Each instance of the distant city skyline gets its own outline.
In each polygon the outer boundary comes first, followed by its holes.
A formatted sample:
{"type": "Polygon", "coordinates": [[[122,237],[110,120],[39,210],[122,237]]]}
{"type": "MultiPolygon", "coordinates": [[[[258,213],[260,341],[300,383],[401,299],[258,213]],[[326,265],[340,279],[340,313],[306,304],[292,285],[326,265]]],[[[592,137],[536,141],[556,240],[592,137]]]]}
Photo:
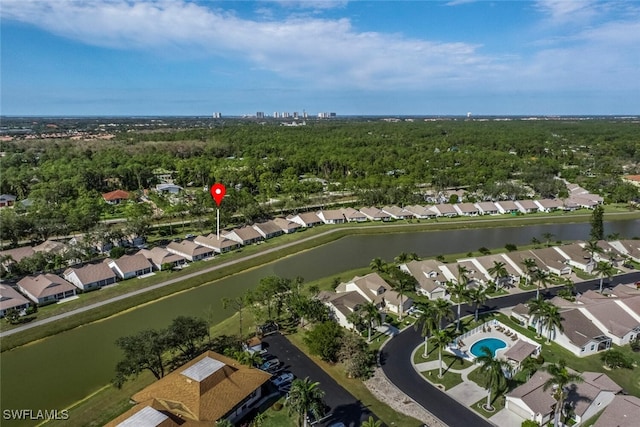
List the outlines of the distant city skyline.
{"type": "Polygon", "coordinates": [[[2,59],[0,63],[0,114],[18,116],[212,116],[216,111],[225,116],[304,112],[313,117],[322,112],[336,112],[338,116],[361,115],[492,115],[640,115],[640,2],[547,0],[535,1],[403,1],[275,0],[271,1],[105,0],[73,1],[3,0],[0,12],[2,59]]]}

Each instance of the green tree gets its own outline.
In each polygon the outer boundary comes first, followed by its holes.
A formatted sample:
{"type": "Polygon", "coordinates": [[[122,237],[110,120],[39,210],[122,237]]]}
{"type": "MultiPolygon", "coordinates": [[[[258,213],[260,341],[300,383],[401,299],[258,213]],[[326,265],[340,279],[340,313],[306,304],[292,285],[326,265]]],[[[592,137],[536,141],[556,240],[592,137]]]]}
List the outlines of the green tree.
{"type": "Polygon", "coordinates": [[[590,239],[598,241],[604,239],[604,226],[603,221],[604,213],[604,209],[602,205],[598,205],[593,210],[590,222],[591,226],[590,235],[590,239]]]}
{"type": "Polygon", "coordinates": [[[206,320],[200,318],[187,316],[179,316],[174,319],[167,329],[169,346],[179,351],[185,360],[191,360],[200,352],[201,346],[205,339],[209,337],[209,328],[206,320]]]}
{"type": "Polygon", "coordinates": [[[603,283],[605,276],[609,281],[616,272],[616,270],[611,263],[603,261],[599,261],[593,270],[593,272],[597,274],[600,278],[599,285],[599,292],[602,293],[603,287],[603,283]]]}
{"type": "Polygon", "coordinates": [[[554,235],[555,234],[548,232],[546,232],[542,234],[542,236],[546,243],[546,246],[549,247],[551,246],[551,240],[553,239],[554,235]]]}
{"type": "Polygon", "coordinates": [[[263,363],[263,360],[259,353],[254,351],[236,351],[234,354],[234,358],[242,364],[253,368],[259,366],[263,363]]]}
{"type": "Polygon", "coordinates": [[[546,290],[550,282],[548,274],[544,271],[539,269],[535,269],[531,274],[531,278],[532,282],[536,284],[536,299],[540,299],[540,290],[543,286],[546,290]]]}
{"type": "Polygon", "coordinates": [[[545,391],[552,387],[553,391],[553,396],[556,401],[554,412],[554,426],[557,427],[560,425],[560,417],[568,391],[567,392],[567,387],[571,384],[583,381],[583,377],[576,373],[570,372],[566,366],[566,362],[562,359],[557,363],[551,364],[543,368],[547,372],[552,376],[544,383],[543,390],[545,391]]]}
{"type": "Polygon", "coordinates": [[[522,361],[520,365],[520,369],[521,371],[526,373],[528,382],[531,377],[531,375],[537,371],[540,366],[540,365],[536,359],[532,357],[527,357],[522,361]]]}
{"type": "Polygon", "coordinates": [[[466,299],[468,290],[466,281],[462,281],[460,282],[447,282],[447,288],[449,292],[456,300],[457,309],[456,324],[456,332],[460,331],[461,305],[466,299]]]}
{"type": "Polygon", "coordinates": [[[435,299],[434,308],[439,330],[440,329],[443,329],[443,321],[449,321],[454,319],[454,314],[452,310],[451,303],[450,301],[441,298],[435,299]]]}
{"type": "Polygon", "coordinates": [[[482,354],[475,360],[482,365],[480,367],[480,372],[484,375],[485,387],[488,393],[487,396],[486,408],[489,410],[493,410],[491,403],[491,397],[492,391],[498,392],[506,386],[506,378],[503,372],[510,369],[509,364],[505,361],[495,358],[491,351],[488,347],[484,346],[480,349],[482,354]]]}
{"type": "Polygon", "coordinates": [[[437,314],[435,305],[430,300],[425,303],[418,303],[417,305],[421,312],[421,313],[414,325],[415,330],[420,329],[421,334],[424,338],[424,347],[423,356],[425,359],[428,355],[428,340],[438,328],[437,314]]]}
{"type": "Polygon", "coordinates": [[[116,340],[116,344],[124,353],[124,357],[116,366],[116,376],[112,381],[116,387],[121,388],[124,383],[131,377],[137,377],[143,370],[148,370],[158,379],[162,378],[165,374],[166,363],[164,359],[164,355],[170,348],[166,330],[159,331],[151,329],[141,331],[133,335],[119,338],[116,340]]]}
{"type": "Polygon", "coordinates": [[[547,330],[547,343],[550,343],[552,336],[556,336],[555,335],[556,330],[563,331],[562,319],[563,320],[559,307],[550,303],[545,305],[544,318],[544,326],[547,330]]]}
{"type": "Polygon", "coordinates": [[[542,328],[544,324],[544,318],[546,314],[549,303],[541,298],[530,299],[527,305],[528,307],[529,315],[532,316],[532,321],[536,322],[536,336],[540,339],[542,332],[542,328]]]}
{"type": "Polygon", "coordinates": [[[329,320],[316,325],[310,330],[306,332],[303,340],[308,347],[311,354],[318,355],[324,360],[330,362],[336,362],[338,359],[338,353],[341,347],[340,340],[345,331],[335,322],[329,320]]]}
{"type": "Polygon", "coordinates": [[[386,272],[388,269],[386,262],[381,259],[382,258],[376,257],[371,261],[369,265],[371,269],[372,270],[378,272],[386,272]]]}
{"type": "Polygon", "coordinates": [[[498,261],[493,261],[493,266],[486,271],[493,277],[495,282],[498,287],[503,287],[506,278],[508,278],[508,272],[506,268],[506,263],[498,261]]]}
{"type": "Polygon", "coordinates": [[[530,280],[531,280],[531,276],[534,271],[537,270],[537,265],[534,259],[530,258],[526,258],[522,260],[521,264],[524,268],[525,278],[525,284],[528,285],[530,280]]]}
{"type": "Polygon", "coordinates": [[[628,357],[621,351],[617,349],[610,349],[600,354],[600,358],[603,363],[607,366],[612,369],[623,368],[629,369],[633,369],[633,359],[628,357]]]}
{"type": "Polygon", "coordinates": [[[373,416],[369,416],[369,418],[362,423],[361,426],[362,427],[382,427],[383,425],[382,421],[374,419],[373,416]]]}
{"type": "Polygon", "coordinates": [[[453,333],[448,329],[437,330],[431,337],[431,340],[438,350],[439,370],[439,378],[442,378],[443,374],[442,369],[442,350],[448,346],[453,340],[453,333]]]}
{"type": "Polygon", "coordinates": [[[474,307],[474,318],[475,322],[478,322],[478,318],[479,306],[485,303],[488,297],[487,293],[486,288],[482,287],[477,287],[468,290],[466,297],[468,301],[472,303],[474,307]]]}
{"type": "Polygon", "coordinates": [[[407,293],[415,291],[417,283],[415,278],[411,275],[401,270],[397,269],[393,271],[394,279],[391,285],[393,289],[398,293],[399,299],[399,320],[402,321],[404,309],[403,301],[407,293]]]}
{"type": "Polygon", "coordinates": [[[239,296],[234,298],[223,298],[222,303],[223,309],[231,308],[238,313],[239,317],[239,339],[242,340],[244,336],[243,333],[243,311],[247,303],[247,300],[245,296],[239,296]]]}
{"type": "Polygon", "coordinates": [[[292,383],[288,398],[285,404],[288,406],[290,415],[295,414],[297,417],[297,425],[307,427],[307,413],[312,413],[316,419],[320,419],[323,414],[323,404],[324,392],[319,387],[320,382],[311,382],[307,376],[305,379],[295,379],[292,383]]]}
{"type": "Polygon", "coordinates": [[[359,307],[358,311],[361,315],[368,328],[368,342],[371,342],[372,334],[372,330],[375,325],[381,323],[382,317],[380,312],[375,304],[371,302],[367,302],[359,307]]]}
{"type": "Polygon", "coordinates": [[[346,332],[341,339],[341,346],[338,355],[338,360],[343,363],[346,373],[349,378],[364,378],[369,375],[371,366],[375,360],[367,345],[361,337],[351,332],[346,332]]]}

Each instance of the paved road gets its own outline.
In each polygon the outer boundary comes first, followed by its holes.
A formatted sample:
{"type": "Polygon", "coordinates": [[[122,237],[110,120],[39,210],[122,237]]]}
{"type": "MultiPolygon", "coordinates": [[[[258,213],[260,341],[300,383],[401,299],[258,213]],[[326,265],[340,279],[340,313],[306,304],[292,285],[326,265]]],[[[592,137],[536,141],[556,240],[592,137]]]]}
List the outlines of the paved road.
{"type": "Polygon", "coordinates": [[[331,409],[331,416],[320,425],[329,425],[339,421],[350,427],[357,427],[363,421],[373,414],[358,400],[294,345],[289,342],[286,338],[279,334],[274,334],[263,338],[268,345],[268,352],[274,355],[284,364],[283,368],[291,372],[298,378],[304,378],[308,376],[312,381],[320,383],[320,388],[325,391],[325,402],[331,409]]]}
{"type": "MultiPolygon", "coordinates": [[[[484,426],[493,425],[472,410],[456,401],[427,382],[416,372],[411,363],[411,352],[424,341],[419,333],[410,327],[388,342],[383,348],[381,355],[381,361],[382,369],[389,380],[426,409],[451,427],[484,426]]],[[[480,312],[489,312],[523,303],[535,297],[535,291],[525,293],[515,294],[489,300],[487,304],[481,308],[480,312]]],[[[620,283],[632,283],[640,280],[640,272],[634,272],[614,277],[612,285],[620,283]]],[[[576,291],[581,293],[590,289],[595,290],[599,289],[599,280],[591,280],[576,284],[576,291]]],[[[546,299],[552,298],[562,287],[547,290],[541,293],[546,299]]],[[[461,307],[463,315],[473,314],[473,308],[467,304],[461,307]]]]}

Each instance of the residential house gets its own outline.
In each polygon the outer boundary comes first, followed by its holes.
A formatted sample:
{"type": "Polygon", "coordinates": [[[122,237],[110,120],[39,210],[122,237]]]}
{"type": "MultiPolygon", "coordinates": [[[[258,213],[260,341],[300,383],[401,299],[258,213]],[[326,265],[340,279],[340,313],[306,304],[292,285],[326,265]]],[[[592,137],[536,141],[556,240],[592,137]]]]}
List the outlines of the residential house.
{"type": "MultiPolygon", "coordinates": [[[[623,389],[604,374],[593,372],[585,372],[581,374],[584,381],[568,385],[566,403],[572,406],[573,420],[575,424],[583,423],[602,410],[613,401],[616,394],[623,389]]],[[[516,388],[506,395],[505,408],[525,419],[532,420],[542,425],[552,421],[556,402],[553,396],[554,390],[550,388],[545,389],[544,385],[552,377],[549,373],[540,370],[533,375],[529,381],[516,388]]]]}
{"type": "Polygon", "coordinates": [[[376,273],[371,273],[362,277],[357,276],[348,282],[339,284],[336,289],[336,293],[355,291],[364,297],[367,301],[372,302],[380,308],[386,308],[387,310],[397,314],[402,310],[404,314],[413,304],[412,299],[406,296],[402,297],[402,304],[400,304],[400,297],[398,293],[376,273]]]}
{"type": "Polygon", "coordinates": [[[16,200],[16,196],[11,195],[7,194],[4,194],[0,195],[0,208],[9,207],[13,206],[14,205],[16,200]]]}
{"type": "Polygon", "coordinates": [[[232,229],[232,230],[225,233],[224,237],[230,240],[236,241],[242,245],[249,245],[264,240],[263,235],[254,227],[248,226],[244,226],[244,227],[232,229]]]}
{"type": "Polygon", "coordinates": [[[160,184],[156,185],[156,191],[159,193],[177,194],[184,190],[183,187],[176,185],[172,183],[162,183],[164,184],[160,184]]]}
{"type": "Polygon", "coordinates": [[[14,309],[20,311],[24,310],[28,308],[30,304],[29,300],[28,300],[18,292],[10,285],[0,283],[0,318],[4,317],[8,311],[14,309]]]}
{"type": "Polygon", "coordinates": [[[540,211],[543,212],[549,213],[563,208],[563,203],[561,200],[553,199],[543,199],[539,200],[533,200],[538,206],[540,211]]]}
{"type": "Polygon", "coordinates": [[[475,203],[475,206],[481,215],[497,215],[500,213],[495,203],[486,201],[488,202],[483,202],[475,203]]]}
{"type": "Polygon", "coordinates": [[[538,356],[541,350],[541,345],[528,340],[518,339],[515,343],[506,350],[502,355],[504,358],[510,365],[512,369],[512,374],[520,371],[522,363],[524,360],[530,357],[538,356]]]}
{"type": "Polygon", "coordinates": [[[562,199],[563,205],[562,209],[565,211],[575,211],[580,209],[581,207],[573,198],[562,199]]]}
{"type": "Polygon", "coordinates": [[[288,216],[287,219],[300,225],[303,227],[310,227],[317,226],[323,224],[323,221],[315,213],[311,212],[304,212],[306,213],[301,213],[297,215],[288,216]]]}
{"type": "Polygon", "coordinates": [[[78,268],[72,267],[64,271],[63,275],[65,279],[83,291],[88,291],[101,288],[102,287],[116,282],[116,275],[109,267],[109,266],[103,263],[96,264],[88,264],[78,268]]]}
{"type": "Polygon", "coordinates": [[[238,242],[228,239],[223,236],[219,238],[216,234],[212,233],[205,236],[198,236],[193,240],[196,244],[212,249],[214,252],[219,254],[228,252],[240,247],[240,245],[238,242]]]}
{"type": "Polygon", "coordinates": [[[21,247],[0,251],[0,259],[2,259],[2,267],[7,271],[9,271],[11,265],[15,263],[19,263],[22,259],[31,257],[36,253],[31,246],[21,247]]]}
{"type": "Polygon", "coordinates": [[[442,272],[439,267],[444,264],[434,260],[428,260],[418,261],[414,260],[400,265],[400,269],[405,272],[412,275],[418,283],[417,293],[424,295],[433,300],[440,298],[445,298],[446,294],[446,280],[442,272]]]}
{"type": "MultiPolygon", "coordinates": [[[[432,210],[430,206],[412,205],[404,206],[404,210],[410,213],[414,217],[420,219],[425,219],[436,218],[436,213],[432,210]]],[[[409,220],[409,217],[405,218],[409,220]]]]}
{"type": "Polygon", "coordinates": [[[53,303],[63,299],[75,296],[77,288],[72,284],[54,274],[49,273],[36,276],[26,276],[17,283],[18,289],[32,301],[40,305],[53,303]]]}
{"type": "Polygon", "coordinates": [[[171,252],[164,248],[159,247],[155,247],[150,250],[144,249],[139,251],[139,253],[145,256],[153,265],[156,270],[162,270],[164,265],[170,268],[182,267],[181,266],[187,265],[187,260],[183,256],[171,252]]]}
{"type": "Polygon", "coordinates": [[[116,260],[106,259],[105,262],[116,274],[120,279],[127,279],[151,273],[153,269],[153,266],[143,254],[138,253],[134,255],[124,255],[116,260]]]}
{"type": "Polygon", "coordinates": [[[540,207],[532,200],[519,200],[514,202],[516,206],[519,210],[522,213],[526,214],[539,212],[540,211],[540,207]]]}
{"type": "Polygon", "coordinates": [[[367,221],[367,217],[359,211],[355,209],[349,207],[347,208],[342,208],[340,209],[344,216],[347,222],[365,222],[367,221]]]}
{"type": "Polygon", "coordinates": [[[612,247],[616,249],[621,253],[623,257],[626,257],[636,262],[640,262],[640,240],[620,240],[616,241],[609,242],[612,247]]]}
{"type": "MultiPolygon", "coordinates": [[[[213,425],[220,420],[227,420],[234,424],[254,408],[255,404],[268,394],[268,385],[271,375],[261,370],[246,366],[233,359],[211,351],[207,351],[201,355],[158,380],[132,396],[132,400],[139,405],[148,406],[151,401],[158,412],[170,413],[177,417],[180,425],[213,425]]],[[[106,425],[110,427],[118,425],[136,413],[126,413],[106,425]]],[[[153,416],[159,416],[154,411],[153,416]]]]}
{"type": "Polygon", "coordinates": [[[552,247],[547,248],[537,249],[531,251],[535,258],[542,263],[544,267],[542,269],[552,274],[560,275],[569,275],[571,272],[571,267],[566,262],[566,258],[564,257],[552,247]]]}
{"type": "Polygon", "coordinates": [[[155,399],[150,400],[139,404],[130,409],[105,425],[108,427],[135,427],[139,426],[150,427],[179,427],[177,426],[189,427],[193,424],[172,413],[155,399]]]}
{"type": "Polygon", "coordinates": [[[347,222],[341,210],[337,209],[335,210],[323,210],[319,211],[316,215],[326,224],[341,224],[347,222]]]}
{"type": "Polygon", "coordinates": [[[411,219],[416,216],[411,212],[406,209],[401,208],[397,206],[393,205],[394,206],[386,206],[380,209],[385,213],[389,215],[394,219],[399,220],[411,219]]]}
{"type": "Polygon", "coordinates": [[[368,220],[375,221],[382,221],[386,222],[392,220],[390,215],[375,207],[365,207],[360,209],[360,212],[366,216],[368,220]]]}
{"type": "Polygon", "coordinates": [[[58,254],[62,254],[68,250],[68,246],[63,243],[51,240],[47,240],[41,244],[32,248],[36,252],[51,253],[58,254]]]}
{"type": "Polygon", "coordinates": [[[192,262],[212,257],[214,256],[214,250],[205,246],[202,246],[192,241],[187,240],[183,240],[180,242],[171,242],[166,248],[168,251],[181,256],[192,262]]]}
{"type": "Polygon", "coordinates": [[[337,321],[340,326],[349,329],[353,329],[354,325],[349,318],[351,313],[355,312],[363,305],[370,301],[356,291],[347,291],[338,293],[334,292],[322,291],[318,294],[317,299],[329,307],[333,319],[337,321]]]}
{"type": "Polygon", "coordinates": [[[105,202],[112,205],[116,205],[128,200],[131,196],[129,192],[122,190],[117,190],[106,193],[102,193],[102,197],[105,202]]]}
{"type": "Polygon", "coordinates": [[[634,396],[617,394],[612,400],[595,422],[592,427],[636,427],[640,416],[640,398],[634,396]]]}
{"type": "Polygon", "coordinates": [[[595,200],[594,200],[580,196],[573,196],[568,199],[568,201],[573,205],[579,206],[577,208],[593,209],[600,204],[595,200]]]}
{"type": "MultiPolygon", "coordinates": [[[[600,240],[596,243],[599,249],[600,247],[601,253],[595,252],[593,255],[596,262],[602,261],[612,263],[613,266],[617,266],[624,262],[625,256],[618,248],[613,245],[614,242],[609,242],[604,240],[600,240]]],[[[582,248],[586,247],[586,243],[579,243],[582,248]]]]}
{"type": "Polygon", "coordinates": [[[495,204],[501,214],[516,214],[520,211],[517,205],[512,201],[499,201],[495,203],[495,204]]]}
{"type": "Polygon", "coordinates": [[[625,310],[616,302],[617,298],[603,296],[593,291],[588,291],[581,295],[576,302],[576,307],[602,331],[611,338],[613,343],[620,346],[628,344],[640,335],[640,321],[625,310]]]}
{"type": "Polygon", "coordinates": [[[458,212],[459,215],[464,216],[476,216],[480,214],[480,210],[479,209],[475,204],[471,203],[461,203],[453,205],[454,209],[458,212]]]}
{"type": "Polygon", "coordinates": [[[505,277],[500,277],[498,285],[501,287],[508,286],[514,286],[519,283],[521,275],[521,270],[512,264],[509,259],[500,254],[498,255],[490,255],[482,256],[471,259],[472,263],[477,266],[478,270],[484,273],[489,281],[496,281],[495,277],[489,273],[489,270],[493,269],[496,263],[502,263],[507,273],[505,277]]]}
{"type": "Polygon", "coordinates": [[[273,221],[276,225],[282,229],[285,234],[288,234],[296,232],[297,230],[301,228],[301,225],[285,218],[278,217],[273,220],[273,221]]]}
{"type": "Polygon", "coordinates": [[[587,273],[591,273],[596,265],[594,261],[590,257],[589,253],[584,250],[583,246],[576,243],[572,244],[553,247],[566,261],[565,262],[571,266],[579,269],[587,273]]]}
{"type": "Polygon", "coordinates": [[[457,282],[458,278],[458,267],[463,268],[467,271],[465,274],[467,278],[467,287],[473,287],[484,286],[488,283],[487,274],[480,269],[478,267],[471,259],[462,259],[454,263],[440,265],[439,267],[446,281],[457,282]]]}
{"type": "Polygon", "coordinates": [[[269,220],[261,223],[252,224],[252,228],[258,232],[263,239],[267,240],[284,234],[284,230],[273,220],[269,220]]]}
{"type": "MultiPolygon", "coordinates": [[[[579,357],[582,357],[597,353],[611,347],[612,339],[601,330],[583,313],[579,309],[565,306],[561,310],[561,317],[562,331],[556,329],[552,334],[552,340],[579,357]]],[[[555,305],[559,305],[558,301],[560,298],[556,297],[551,300],[555,305]]],[[[542,331],[545,337],[548,331],[543,328],[542,331]]],[[[535,326],[533,321],[531,326],[535,326]]]]}
{"type": "Polygon", "coordinates": [[[441,203],[443,204],[438,204],[431,207],[431,210],[435,212],[436,216],[451,217],[455,217],[459,215],[458,211],[456,210],[452,204],[441,203]]]}
{"type": "Polygon", "coordinates": [[[640,187],[640,175],[627,175],[622,177],[622,180],[633,185],[637,187],[640,187]]]}

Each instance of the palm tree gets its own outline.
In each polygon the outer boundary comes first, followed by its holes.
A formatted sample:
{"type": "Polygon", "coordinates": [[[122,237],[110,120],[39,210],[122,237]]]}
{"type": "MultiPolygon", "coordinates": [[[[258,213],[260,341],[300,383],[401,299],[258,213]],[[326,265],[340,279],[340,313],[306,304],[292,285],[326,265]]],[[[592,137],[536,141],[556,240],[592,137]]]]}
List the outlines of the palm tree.
{"type": "Polygon", "coordinates": [[[493,266],[487,270],[490,275],[493,276],[495,283],[501,287],[501,283],[504,283],[504,280],[500,280],[508,276],[508,273],[505,262],[493,261],[493,266]]]}
{"type": "Polygon", "coordinates": [[[488,393],[487,398],[486,409],[493,410],[491,403],[491,394],[494,389],[498,392],[501,389],[506,385],[506,379],[504,373],[505,370],[509,370],[510,368],[509,364],[505,361],[495,358],[491,351],[488,347],[484,346],[480,349],[482,353],[476,360],[481,363],[480,372],[484,374],[485,384],[488,393]]]}
{"type": "Polygon", "coordinates": [[[439,371],[439,378],[442,378],[443,374],[442,369],[442,349],[451,343],[453,339],[453,333],[448,329],[437,330],[430,338],[438,349],[439,371]]]}
{"type": "Polygon", "coordinates": [[[383,425],[381,420],[375,420],[372,416],[368,416],[370,417],[362,423],[361,426],[362,427],[382,427],[382,425],[383,425]]]}
{"type": "Polygon", "coordinates": [[[409,254],[409,260],[418,261],[420,260],[420,257],[416,254],[418,253],[413,252],[409,254]]]}
{"type": "Polygon", "coordinates": [[[442,324],[443,320],[453,320],[453,312],[451,309],[451,305],[450,301],[444,299],[438,298],[434,304],[434,309],[436,314],[436,318],[438,325],[439,330],[443,328],[442,324]]]}
{"type": "Polygon", "coordinates": [[[555,330],[563,331],[563,327],[562,322],[563,319],[559,310],[559,307],[550,303],[548,303],[545,310],[544,317],[544,325],[547,330],[547,343],[550,343],[552,334],[555,334],[555,330]]]}
{"type": "Polygon", "coordinates": [[[540,298],[529,300],[528,305],[529,316],[530,315],[532,316],[532,320],[536,322],[536,326],[537,338],[541,338],[542,328],[543,325],[545,314],[546,316],[547,306],[551,304],[540,298]]]}
{"type": "Polygon", "coordinates": [[[234,354],[234,358],[242,364],[247,366],[252,367],[260,366],[263,362],[262,358],[258,352],[252,351],[238,351],[234,354]]]}
{"type": "Polygon", "coordinates": [[[525,278],[526,282],[524,282],[528,285],[531,278],[531,273],[537,269],[537,265],[534,259],[530,258],[526,258],[522,260],[522,265],[524,268],[525,274],[526,274],[525,278]]]}
{"type": "Polygon", "coordinates": [[[377,257],[373,259],[372,260],[369,265],[371,269],[371,270],[379,272],[386,272],[387,270],[387,266],[385,261],[378,257],[377,257]]]}
{"type": "Polygon", "coordinates": [[[523,371],[527,373],[527,381],[529,381],[531,377],[531,375],[537,371],[539,367],[539,363],[538,362],[535,358],[531,357],[526,357],[520,364],[520,370],[523,371]]]}
{"type": "Polygon", "coordinates": [[[552,246],[550,244],[551,240],[554,236],[554,234],[549,232],[546,232],[542,234],[542,236],[545,240],[546,242],[546,246],[548,247],[552,246]]]}
{"type": "Polygon", "coordinates": [[[583,251],[588,253],[590,258],[591,262],[595,262],[594,256],[596,253],[599,254],[603,253],[603,249],[599,246],[598,245],[598,241],[596,240],[591,240],[586,242],[585,246],[583,247],[583,251]]]}
{"type": "Polygon", "coordinates": [[[402,271],[397,269],[394,274],[396,278],[395,283],[392,284],[392,288],[398,293],[399,299],[399,307],[398,312],[400,321],[402,320],[403,310],[403,304],[404,296],[409,292],[415,291],[417,282],[415,278],[411,275],[402,271]]]}
{"type": "Polygon", "coordinates": [[[552,387],[554,389],[553,396],[556,401],[556,404],[554,412],[554,426],[559,427],[560,416],[567,394],[567,386],[573,383],[582,382],[583,378],[579,374],[569,372],[566,366],[566,362],[561,359],[558,363],[548,365],[544,370],[548,372],[551,376],[545,383],[543,387],[544,392],[545,391],[552,387]]]}
{"type": "Polygon", "coordinates": [[[596,265],[593,271],[600,277],[599,292],[602,293],[603,285],[603,280],[605,276],[610,281],[612,277],[616,272],[616,270],[611,263],[603,261],[599,261],[596,265]]]}
{"type": "Polygon", "coordinates": [[[466,297],[469,302],[473,303],[474,307],[475,316],[474,317],[475,322],[479,321],[478,320],[478,316],[479,306],[485,303],[487,299],[487,292],[485,287],[479,287],[468,290],[466,297]]]}
{"type": "Polygon", "coordinates": [[[468,291],[466,282],[447,282],[447,287],[450,294],[456,298],[457,304],[456,332],[460,331],[461,304],[466,297],[468,291]]]}
{"type": "Polygon", "coordinates": [[[550,282],[548,274],[542,270],[538,269],[533,271],[531,276],[532,282],[536,284],[536,299],[540,299],[540,288],[543,286],[546,290],[550,282]]]}
{"type": "Polygon", "coordinates": [[[378,325],[381,321],[381,314],[379,311],[377,306],[372,302],[367,302],[359,307],[359,311],[363,319],[368,327],[368,342],[371,342],[371,335],[373,326],[377,323],[378,325]]]}
{"type": "Polygon", "coordinates": [[[428,353],[428,339],[430,338],[434,331],[438,329],[437,314],[435,305],[429,301],[418,306],[422,313],[418,318],[413,327],[417,330],[421,325],[421,334],[424,338],[424,346],[423,357],[427,359],[428,353]]]}
{"type": "Polygon", "coordinates": [[[457,267],[457,277],[456,282],[459,283],[464,283],[466,287],[468,281],[468,277],[469,271],[465,266],[458,264],[457,267]]]}
{"type": "Polygon", "coordinates": [[[407,262],[410,258],[409,254],[405,252],[401,252],[399,255],[394,258],[394,260],[396,263],[397,264],[402,264],[407,262]]]}
{"type": "Polygon", "coordinates": [[[307,377],[304,379],[296,379],[292,382],[288,400],[287,399],[286,404],[289,408],[289,414],[295,413],[298,419],[297,422],[298,426],[302,426],[307,427],[307,413],[311,412],[318,420],[322,415],[324,391],[319,388],[319,382],[313,382],[307,377]]]}

